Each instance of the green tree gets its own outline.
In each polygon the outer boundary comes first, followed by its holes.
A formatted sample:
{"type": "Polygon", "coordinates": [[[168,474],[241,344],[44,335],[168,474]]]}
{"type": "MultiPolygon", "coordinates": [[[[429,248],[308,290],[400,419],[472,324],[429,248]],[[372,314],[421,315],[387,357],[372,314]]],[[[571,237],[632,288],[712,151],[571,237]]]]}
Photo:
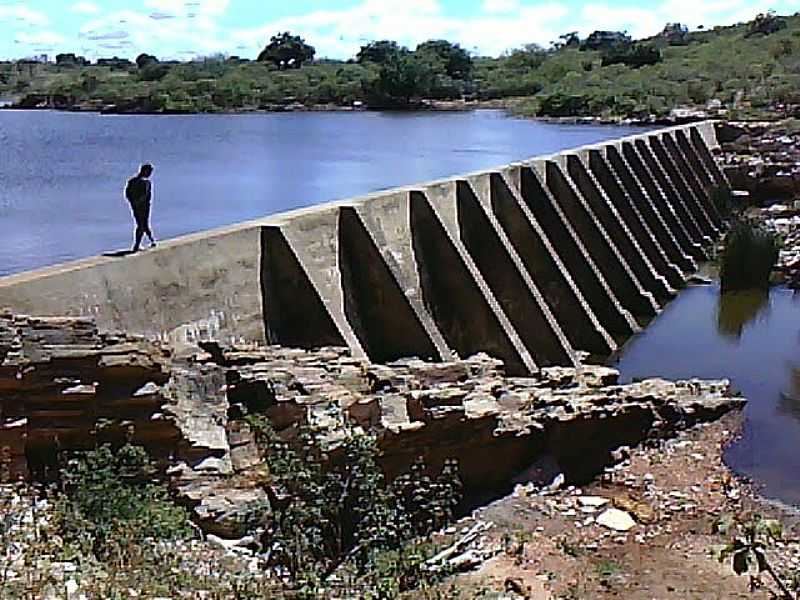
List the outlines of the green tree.
{"type": "Polygon", "coordinates": [[[372,41],[361,48],[356,56],[356,61],[360,64],[368,63],[383,64],[396,59],[400,56],[409,53],[407,48],[399,46],[397,42],[388,40],[372,41]]]}
{"type": "Polygon", "coordinates": [[[399,54],[381,64],[377,79],[365,82],[364,89],[369,104],[374,107],[406,107],[412,104],[415,99],[429,96],[436,79],[436,68],[426,57],[413,54],[399,54]]]}
{"type": "Polygon", "coordinates": [[[158,58],[150,54],[142,53],[136,57],[135,61],[138,68],[143,69],[148,66],[159,63],[158,58]]]}
{"type": "Polygon", "coordinates": [[[574,31],[563,34],[559,36],[559,40],[554,43],[554,45],[557,49],[564,47],[571,48],[575,48],[580,46],[581,42],[579,35],[577,31],[574,31]]]}
{"type": "Polygon", "coordinates": [[[443,62],[444,69],[447,75],[455,79],[469,79],[473,70],[473,62],[469,53],[458,44],[454,44],[445,40],[430,40],[417,46],[416,50],[416,54],[422,56],[428,55],[435,56],[443,62]]]}
{"type": "Polygon", "coordinates": [[[547,51],[539,45],[531,43],[521,48],[512,50],[507,56],[506,61],[507,66],[513,69],[520,70],[534,70],[540,67],[547,58],[547,51]]]}
{"type": "Polygon", "coordinates": [[[271,63],[281,70],[292,68],[299,68],[304,64],[312,61],[316,52],[314,47],[306,43],[302,37],[293,35],[289,32],[284,32],[272,37],[269,44],[265,48],[259,55],[257,61],[271,63]]]}

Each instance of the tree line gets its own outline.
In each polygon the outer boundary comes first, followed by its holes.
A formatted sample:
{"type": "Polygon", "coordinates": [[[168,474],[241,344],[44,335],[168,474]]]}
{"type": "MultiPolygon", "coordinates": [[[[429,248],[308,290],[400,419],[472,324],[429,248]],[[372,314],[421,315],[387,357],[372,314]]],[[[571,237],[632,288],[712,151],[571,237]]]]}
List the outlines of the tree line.
{"type": "Polygon", "coordinates": [[[796,61],[800,18],[763,13],[747,24],[690,31],[683,23],[668,23],[658,35],[637,42],[625,31],[596,31],[583,38],[576,32],[565,33],[547,48],[532,43],[493,57],[477,56],[451,40],[428,40],[411,49],[391,40],[376,40],[363,45],[349,61],[318,58],[316,49],[299,35],[282,31],[271,37],[254,61],[234,56],[213,56],[187,62],[165,61],[144,52],[133,61],[123,58],[103,58],[90,65],[86,59],[69,52],[56,57],[56,65],[22,61],[0,64],[0,96],[16,96],[24,106],[41,106],[41,98],[57,99],[57,107],[126,112],[201,112],[278,109],[288,106],[351,106],[356,102],[374,108],[412,108],[433,100],[502,100],[524,114],[556,116],[664,116],[674,106],[702,104],[713,98],[732,103],[738,98],[756,107],[793,100],[800,83],[800,61],[796,61]],[[726,56],[737,56],[736,60],[720,60],[726,56]]]}

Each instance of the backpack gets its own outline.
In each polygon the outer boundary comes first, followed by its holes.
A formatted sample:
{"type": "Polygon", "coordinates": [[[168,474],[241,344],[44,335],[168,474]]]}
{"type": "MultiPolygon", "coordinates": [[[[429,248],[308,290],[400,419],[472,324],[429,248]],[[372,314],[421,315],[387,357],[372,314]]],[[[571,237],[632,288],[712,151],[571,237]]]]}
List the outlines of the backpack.
{"type": "Polygon", "coordinates": [[[143,179],[139,177],[135,177],[128,180],[125,190],[125,196],[129,202],[134,203],[142,201],[145,197],[147,193],[146,185],[143,179]]]}

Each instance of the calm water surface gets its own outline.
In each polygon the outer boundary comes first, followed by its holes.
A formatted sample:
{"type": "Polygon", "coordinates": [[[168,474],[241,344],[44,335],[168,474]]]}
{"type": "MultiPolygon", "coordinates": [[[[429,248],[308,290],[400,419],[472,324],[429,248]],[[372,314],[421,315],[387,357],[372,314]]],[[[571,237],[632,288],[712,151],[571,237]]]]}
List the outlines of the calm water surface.
{"type": "Polygon", "coordinates": [[[617,365],[625,382],[638,377],[661,376],[667,378],[730,378],[735,388],[748,398],[743,436],[726,454],[726,462],[738,472],[754,479],[769,497],[800,505],[800,295],[784,288],[776,288],[768,292],[743,292],[721,295],[718,285],[688,288],[640,335],[629,343],[617,365]]]}
{"type": "Polygon", "coordinates": [[[322,202],[495,166],[545,153],[627,135],[639,128],[552,125],[510,118],[498,110],[454,113],[303,113],[252,115],[142,116],[107,116],[50,112],[0,112],[0,276],[129,246],[133,223],[122,191],[125,182],[143,161],[155,163],[153,220],[156,237],[167,238],[322,202]]]}

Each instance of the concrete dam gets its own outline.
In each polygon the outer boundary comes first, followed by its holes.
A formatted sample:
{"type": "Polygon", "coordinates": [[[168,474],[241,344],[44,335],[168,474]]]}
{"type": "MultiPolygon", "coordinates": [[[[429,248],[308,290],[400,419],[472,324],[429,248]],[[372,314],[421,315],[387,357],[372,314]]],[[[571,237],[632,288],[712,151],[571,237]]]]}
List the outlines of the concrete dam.
{"type": "Polygon", "coordinates": [[[711,153],[718,145],[712,121],[659,130],[515,163],[500,168],[308,208],[179,238],[127,258],[97,257],[0,278],[0,307],[30,315],[92,316],[103,330],[122,330],[171,342],[177,348],[204,340],[244,340],[300,348],[347,346],[354,356],[382,363],[409,356],[440,362],[483,352],[504,361],[510,374],[527,375],[547,366],[602,362],[659,313],[678,292],[721,233],[724,224],[712,200],[713,189],[729,186],[711,153]]]}

